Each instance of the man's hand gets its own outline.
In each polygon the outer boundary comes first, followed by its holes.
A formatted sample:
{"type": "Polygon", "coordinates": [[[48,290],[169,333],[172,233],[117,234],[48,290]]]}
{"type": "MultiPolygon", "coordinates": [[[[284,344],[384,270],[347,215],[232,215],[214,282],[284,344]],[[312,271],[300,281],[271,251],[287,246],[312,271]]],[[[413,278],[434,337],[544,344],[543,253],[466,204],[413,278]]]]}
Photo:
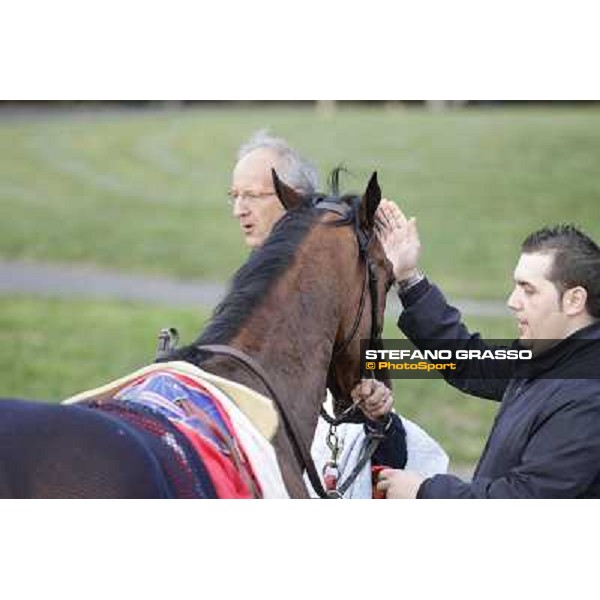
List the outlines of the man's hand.
{"type": "Polygon", "coordinates": [[[411,471],[392,469],[384,469],[379,474],[377,485],[377,490],[385,494],[386,499],[415,499],[420,486],[425,479],[421,474],[411,471]]]}
{"type": "Polygon", "coordinates": [[[358,405],[369,420],[374,421],[385,418],[391,410],[393,405],[393,397],[390,389],[385,386],[382,382],[371,379],[363,379],[360,383],[355,386],[351,392],[351,396],[354,402],[358,405]]]}
{"type": "Polygon", "coordinates": [[[375,216],[375,228],[381,244],[388,259],[392,265],[396,281],[404,280],[415,274],[420,254],[420,242],[416,224],[416,219],[413,217],[407,220],[398,205],[384,198],[380,203],[375,216]]]}

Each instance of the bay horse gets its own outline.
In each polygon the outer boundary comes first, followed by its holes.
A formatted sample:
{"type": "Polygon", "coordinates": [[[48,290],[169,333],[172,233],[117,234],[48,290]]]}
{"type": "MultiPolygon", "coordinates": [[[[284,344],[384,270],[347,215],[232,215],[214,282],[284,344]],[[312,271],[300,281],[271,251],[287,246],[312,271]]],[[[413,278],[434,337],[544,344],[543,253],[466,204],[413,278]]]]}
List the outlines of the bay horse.
{"type": "MultiPolygon", "coordinates": [[[[254,251],[234,277],[227,295],[217,308],[206,329],[193,343],[173,351],[167,359],[190,363],[276,400],[280,421],[271,440],[289,497],[308,497],[302,474],[316,475],[308,453],[327,386],[333,391],[336,415],[352,406],[350,391],[360,379],[360,339],[378,339],[382,328],[386,294],[393,280],[392,270],[374,233],[374,215],[382,196],[374,172],[362,196],[337,194],[337,179],[333,195],[300,196],[272,172],[275,191],[286,211],[262,247],[254,251]]],[[[122,414],[102,411],[93,406],[66,406],[34,403],[21,400],[7,400],[0,403],[0,497],[92,497],[141,498],[172,497],[174,465],[169,469],[169,460],[151,451],[157,441],[135,421],[124,422],[122,414]]],[[[196,477],[208,479],[199,460],[194,471],[196,477]]],[[[163,437],[177,433],[160,424],[163,437]]]]}

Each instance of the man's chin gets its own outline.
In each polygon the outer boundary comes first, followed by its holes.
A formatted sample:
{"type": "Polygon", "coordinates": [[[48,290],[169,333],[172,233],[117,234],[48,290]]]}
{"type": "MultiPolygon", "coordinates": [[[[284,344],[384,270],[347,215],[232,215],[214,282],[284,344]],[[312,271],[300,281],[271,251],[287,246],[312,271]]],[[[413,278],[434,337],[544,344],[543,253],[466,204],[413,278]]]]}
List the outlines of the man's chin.
{"type": "Polygon", "coordinates": [[[519,343],[523,348],[528,349],[532,349],[535,345],[535,340],[534,340],[529,337],[525,335],[520,335],[518,339],[519,343]]]}
{"type": "Polygon", "coordinates": [[[244,237],[245,242],[248,247],[254,250],[255,249],[261,245],[259,240],[258,240],[256,236],[251,233],[247,234],[245,234],[244,237]]]}
{"type": "Polygon", "coordinates": [[[520,346],[524,349],[532,351],[533,356],[537,356],[543,353],[551,348],[556,344],[556,340],[534,339],[529,337],[525,338],[521,337],[520,336],[519,341],[520,346]]]}

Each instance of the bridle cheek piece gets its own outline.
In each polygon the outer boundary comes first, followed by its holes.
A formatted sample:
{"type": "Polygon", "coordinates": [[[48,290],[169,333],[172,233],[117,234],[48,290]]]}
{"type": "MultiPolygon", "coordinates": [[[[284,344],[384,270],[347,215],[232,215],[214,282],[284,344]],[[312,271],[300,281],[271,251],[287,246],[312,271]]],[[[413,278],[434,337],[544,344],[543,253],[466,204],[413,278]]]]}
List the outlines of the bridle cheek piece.
{"type": "MultiPolygon", "coordinates": [[[[349,211],[353,210],[354,219],[353,223],[359,250],[359,257],[365,262],[365,274],[358,309],[352,326],[342,342],[334,346],[327,378],[327,387],[336,395],[340,396],[340,388],[335,377],[334,361],[349,345],[356,335],[362,319],[368,291],[371,301],[371,323],[369,343],[368,348],[381,348],[381,327],[378,322],[377,314],[379,303],[378,283],[375,265],[367,252],[372,239],[360,226],[359,219],[359,198],[354,198],[352,206],[322,196],[318,196],[312,199],[312,205],[317,208],[333,212],[344,218],[348,217],[349,211]]],[[[332,427],[351,420],[351,416],[357,407],[352,404],[339,415],[333,418],[322,408],[321,415],[332,427]]],[[[369,376],[365,369],[361,367],[361,379],[369,376]]],[[[369,375],[374,376],[372,370],[369,375]]]]}

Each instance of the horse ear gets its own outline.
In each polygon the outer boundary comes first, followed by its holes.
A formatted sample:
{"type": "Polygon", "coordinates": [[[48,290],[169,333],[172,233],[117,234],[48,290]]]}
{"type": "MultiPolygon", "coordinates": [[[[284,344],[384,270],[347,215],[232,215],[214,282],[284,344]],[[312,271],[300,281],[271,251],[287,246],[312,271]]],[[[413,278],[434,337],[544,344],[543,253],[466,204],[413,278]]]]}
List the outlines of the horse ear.
{"type": "Polygon", "coordinates": [[[375,213],[381,200],[381,190],[378,183],[377,176],[377,172],[373,172],[361,201],[360,210],[360,221],[361,227],[367,230],[373,229],[375,213]]]}
{"type": "Polygon", "coordinates": [[[274,168],[271,171],[275,193],[286,210],[293,210],[297,208],[302,204],[303,200],[302,196],[299,194],[292,188],[283,182],[278,176],[274,168]]]}

